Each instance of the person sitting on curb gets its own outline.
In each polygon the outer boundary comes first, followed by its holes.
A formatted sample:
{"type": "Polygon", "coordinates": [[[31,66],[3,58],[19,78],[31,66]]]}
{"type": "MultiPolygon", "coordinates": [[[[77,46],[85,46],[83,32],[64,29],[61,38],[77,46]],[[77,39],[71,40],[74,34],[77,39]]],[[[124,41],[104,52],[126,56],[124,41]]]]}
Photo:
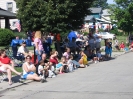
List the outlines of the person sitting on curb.
{"type": "Polygon", "coordinates": [[[66,62],[66,57],[64,56],[62,57],[61,58],[61,62],[56,65],[56,70],[59,71],[59,74],[63,74],[65,71],[65,73],[69,72],[66,70],[68,70],[68,66],[66,62]],[[67,71],[68,72],[66,72],[66,71],[67,71]]]}
{"type": "Polygon", "coordinates": [[[36,69],[34,65],[34,64],[31,63],[31,58],[33,58],[29,55],[27,55],[25,59],[27,59],[24,61],[27,61],[23,64],[22,68],[23,70],[23,74],[22,78],[26,79],[31,80],[41,81],[42,83],[46,80],[45,79],[44,77],[40,77],[35,73],[36,69]]]}
{"type": "Polygon", "coordinates": [[[133,42],[132,42],[129,47],[130,51],[133,51],[133,42]]]}
{"type": "Polygon", "coordinates": [[[119,46],[121,51],[124,51],[125,45],[123,41],[122,41],[120,45],[121,46],[119,46]]]}

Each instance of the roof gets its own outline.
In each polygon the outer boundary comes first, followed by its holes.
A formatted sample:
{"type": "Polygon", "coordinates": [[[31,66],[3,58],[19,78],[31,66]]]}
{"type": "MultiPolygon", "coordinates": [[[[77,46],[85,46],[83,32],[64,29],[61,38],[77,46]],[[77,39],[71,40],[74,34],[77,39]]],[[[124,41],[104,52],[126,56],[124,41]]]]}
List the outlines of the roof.
{"type": "Polygon", "coordinates": [[[107,21],[97,18],[95,19],[98,21],[100,21],[100,23],[106,23],[111,24],[111,21],[107,21]]]}
{"type": "Polygon", "coordinates": [[[94,17],[91,15],[89,15],[85,17],[85,21],[89,21],[94,22],[96,21],[94,17]]]}
{"type": "Polygon", "coordinates": [[[0,17],[3,17],[1,18],[6,17],[7,17],[11,19],[12,19],[16,18],[16,14],[13,13],[8,11],[1,8],[0,9],[0,17]]]}
{"type": "Polygon", "coordinates": [[[90,13],[101,13],[102,12],[102,8],[90,8],[88,9],[92,12],[90,13]]]}
{"type": "Polygon", "coordinates": [[[109,13],[109,9],[105,9],[104,11],[103,9],[103,15],[102,13],[103,17],[105,15],[112,15],[109,13]]]}

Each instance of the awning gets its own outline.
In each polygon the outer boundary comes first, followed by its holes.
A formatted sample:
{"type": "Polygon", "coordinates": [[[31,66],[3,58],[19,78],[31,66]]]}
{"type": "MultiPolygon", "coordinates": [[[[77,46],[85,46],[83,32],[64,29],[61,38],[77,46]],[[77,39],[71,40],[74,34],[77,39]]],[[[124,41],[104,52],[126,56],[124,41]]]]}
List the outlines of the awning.
{"type": "Polygon", "coordinates": [[[102,20],[98,18],[95,19],[98,21],[99,21],[99,23],[107,24],[111,24],[111,22],[109,21],[102,20]]]}
{"type": "Polygon", "coordinates": [[[85,21],[94,22],[96,22],[96,19],[91,15],[89,15],[85,17],[85,21]]]}
{"type": "Polygon", "coordinates": [[[16,18],[16,14],[8,11],[1,8],[0,9],[0,19],[5,19],[3,18],[8,17],[10,19],[15,19],[16,18]]]}

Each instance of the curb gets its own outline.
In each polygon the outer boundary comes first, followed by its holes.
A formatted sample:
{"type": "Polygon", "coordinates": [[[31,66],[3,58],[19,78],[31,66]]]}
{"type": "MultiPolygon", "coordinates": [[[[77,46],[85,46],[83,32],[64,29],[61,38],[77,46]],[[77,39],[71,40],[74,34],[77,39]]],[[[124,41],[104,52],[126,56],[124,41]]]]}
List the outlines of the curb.
{"type": "Polygon", "coordinates": [[[1,94],[13,88],[14,88],[24,85],[28,84],[34,81],[30,80],[27,80],[29,81],[21,82],[19,84],[12,86],[14,85],[9,86],[9,88],[6,88],[0,91],[0,95],[1,94]]]}

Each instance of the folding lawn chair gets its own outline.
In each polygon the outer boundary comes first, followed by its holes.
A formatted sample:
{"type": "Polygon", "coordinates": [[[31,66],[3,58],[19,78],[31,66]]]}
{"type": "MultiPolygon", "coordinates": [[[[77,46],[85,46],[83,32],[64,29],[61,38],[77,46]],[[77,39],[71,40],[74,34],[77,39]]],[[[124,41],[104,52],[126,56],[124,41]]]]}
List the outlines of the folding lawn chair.
{"type": "Polygon", "coordinates": [[[6,72],[4,72],[0,70],[0,83],[4,81],[7,77],[6,72]]]}

